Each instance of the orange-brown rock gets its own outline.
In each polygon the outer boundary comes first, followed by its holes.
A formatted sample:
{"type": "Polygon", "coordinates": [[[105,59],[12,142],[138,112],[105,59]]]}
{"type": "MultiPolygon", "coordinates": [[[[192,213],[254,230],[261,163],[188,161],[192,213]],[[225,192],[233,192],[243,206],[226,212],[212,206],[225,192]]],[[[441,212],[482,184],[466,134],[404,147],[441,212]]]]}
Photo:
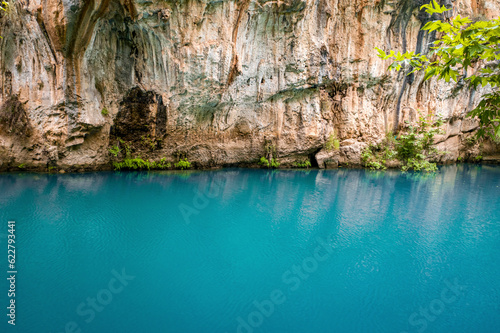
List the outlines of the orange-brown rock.
{"type": "MultiPolygon", "coordinates": [[[[475,131],[477,124],[464,118],[484,91],[471,92],[459,85],[425,81],[420,74],[410,76],[387,71],[388,62],[377,57],[373,47],[426,52],[433,36],[419,30],[431,18],[418,8],[426,1],[400,0],[390,2],[375,0],[279,0],[194,1],[126,0],[19,0],[11,3],[9,12],[0,19],[1,50],[0,55],[0,108],[7,108],[14,99],[21,105],[16,124],[25,124],[31,135],[19,141],[18,134],[8,130],[7,121],[0,128],[0,169],[5,170],[22,163],[37,169],[54,165],[70,170],[106,168],[112,156],[108,149],[115,145],[128,145],[132,154],[158,159],[165,156],[169,161],[183,156],[200,166],[251,164],[266,154],[270,141],[279,159],[290,162],[307,157],[313,160],[333,132],[342,144],[338,153],[338,163],[359,164],[361,150],[367,143],[380,141],[387,132],[398,129],[405,120],[412,121],[420,114],[441,114],[447,121],[441,146],[455,150],[442,161],[451,161],[465,154],[467,137],[475,131]]],[[[447,17],[459,14],[478,19],[499,16],[500,1],[443,0],[443,4],[453,8],[447,17]]]]}

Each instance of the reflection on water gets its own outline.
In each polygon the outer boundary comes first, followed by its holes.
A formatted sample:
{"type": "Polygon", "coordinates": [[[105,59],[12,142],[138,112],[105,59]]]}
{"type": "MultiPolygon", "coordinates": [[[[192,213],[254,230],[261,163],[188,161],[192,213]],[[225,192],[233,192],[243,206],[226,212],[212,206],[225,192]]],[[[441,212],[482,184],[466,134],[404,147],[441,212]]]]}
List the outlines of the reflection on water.
{"type": "Polygon", "coordinates": [[[500,177],[480,177],[481,171],[500,176],[500,168],[487,166],[462,164],[443,167],[435,174],[409,172],[405,173],[391,170],[385,172],[347,169],[329,170],[242,170],[234,169],[205,172],[201,171],[115,172],[55,175],[22,173],[16,174],[5,174],[0,176],[0,188],[7,190],[0,196],[0,205],[17,204],[33,208],[38,214],[50,216],[50,220],[68,219],[72,213],[64,210],[65,193],[69,200],[75,196],[100,195],[108,200],[132,190],[136,186],[148,187],[153,191],[166,190],[170,188],[181,188],[175,202],[191,204],[191,200],[196,193],[206,193],[215,187],[218,193],[216,200],[222,205],[226,201],[230,202],[243,195],[246,202],[258,210],[273,209],[268,219],[277,223],[289,219],[288,213],[290,209],[298,209],[299,215],[295,222],[302,228],[312,228],[322,219],[332,218],[330,207],[335,206],[340,214],[336,217],[348,225],[363,225],[368,233],[372,228],[365,228],[379,217],[389,215],[397,208],[399,224],[419,215],[426,221],[421,227],[431,226],[435,228],[439,225],[438,220],[445,221],[455,211],[486,210],[492,202],[483,198],[485,185],[492,186],[491,182],[496,182],[496,186],[500,185],[500,177]],[[462,191],[467,191],[466,201],[463,195],[462,191]]]}
{"type": "MultiPolygon", "coordinates": [[[[476,165],[443,166],[436,174],[393,171],[377,172],[362,170],[256,170],[234,169],[212,171],[110,172],[54,175],[21,173],[0,175],[0,220],[16,220],[19,262],[23,278],[18,298],[24,312],[18,326],[21,332],[62,331],[69,320],[75,320],[85,332],[236,332],[239,318],[255,311],[254,302],[268,299],[271,291],[280,288],[288,299],[254,332],[414,332],[422,328],[407,322],[411,314],[440,296],[446,279],[469,286],[467,293],[445,309],[437,320],[428,323],[430,332],[493,332],[499,326],[500,272],[500,168],[476,165]],[[105,287],[110,278],[110,270],[122,268],[137,278],[88,326],[75,311],[76,306],[105,287]],[[329,240],[336,250],[314,272],[300,279],[301,287],[292,293],[282,275],[311,256],[318,245],[318,239],[329,240]]],[[[3,279],[0,289],[7,290],[3,279]]]]}

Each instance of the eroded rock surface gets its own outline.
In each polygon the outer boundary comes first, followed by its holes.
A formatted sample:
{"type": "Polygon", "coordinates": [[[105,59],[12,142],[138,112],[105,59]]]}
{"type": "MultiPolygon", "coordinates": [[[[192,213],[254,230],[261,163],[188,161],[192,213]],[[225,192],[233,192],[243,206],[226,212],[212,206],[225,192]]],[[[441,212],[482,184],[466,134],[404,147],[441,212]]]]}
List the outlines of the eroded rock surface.
{"type": "MultiPolygon", "coordinates": [[[[463,117],[475,104],[483,91],[470,92],[458,85],[423,81],[422,74],[407,76],[386,71],[388,64],[377,57],[373,47],[424,52],[434,37],[419,30],[431,17],[418,9],[425,1],[399,0],[391,3],[377,0],[294,0],[280,1],[250,0],[231,1],[83,0],[20,0],[12,3],[10,11],[1,18],[0,82],[1,86],[0,169],[11,169],[21,164],[34,168],[53,166],[78,170],[106,168],[112,158],[109,147],[127,144],[132,154],[155,159],[166,157],[170,162],[183,155],[199,166],[251,164],[266,154],[266,145],[271,142],[278,158],[288,164],[305,157],[313,159],[333,133],[342,144],[337,156],[325,159],[353,165],[360,163],[360,151],[367,143],[380,141],[388,131],[396,130],[405,120],[413,121],[421,114],[439,114],[447,119],[440,145],[452,151],[442,162],[455,161],[458,157],[471,158],[487,149],[492,155],[499,147],[492,143],[480,146],[469,139],[478,125],[463,117]],[[16,117],[4,116],[15,102],[16,117]],[[23,125],[23,131],[8,130],[23,125]]],[[[500,6],[499,0],[444,0],[444,4],[454,9],[445,15],[467,15],[475,19],[497,17],[500,6]]]]}

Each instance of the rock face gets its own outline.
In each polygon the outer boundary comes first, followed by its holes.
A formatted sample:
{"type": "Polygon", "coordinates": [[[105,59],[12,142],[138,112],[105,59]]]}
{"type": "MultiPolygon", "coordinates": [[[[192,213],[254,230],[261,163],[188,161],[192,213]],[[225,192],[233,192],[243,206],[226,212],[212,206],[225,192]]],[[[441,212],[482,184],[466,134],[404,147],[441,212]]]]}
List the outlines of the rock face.
{"type": "MultiPolygon", "coordinates": [[[[197,1],[117,0],[18,0],[11,4],[10,11],[1,18],[0,85],[0,170],[12,169],[22,163],[31,168],[43,168],[96,169],[109,167],[111,147],[126,148],[131,155],[173,161],[182,156],[202,167],[255,163],[270,147],[284,164],[306,157],[313,159],[332,134],[342,143],[335,162],[359,165],[361,148],[368,143],[378,141],[405,121],[414,121],[419,114],[442,114],[448,121],[440,145],[454,151],[442,161],[452,161],[461,156],[468,158],[484,151],[469,139],[478,125],[463,117],[474,105],[482,92],[470,92],[458,85],[423,81],[422,74],[407,76],[386,71],[388,64],[377,57],[374,47],[425,52],[433,36],[419,30],[431,17],[418,9],[425,0],[398,0],[392,3],[376,0],[282,0],[197,1]]],[[[467,15],[475,19],[497,17],[500,7],[499,0],[444,0],[444,4],[454,9],[449,15],[467,15]]],[[[485,149],[493,153],[499,146],[490,143],[485,149]]]]}

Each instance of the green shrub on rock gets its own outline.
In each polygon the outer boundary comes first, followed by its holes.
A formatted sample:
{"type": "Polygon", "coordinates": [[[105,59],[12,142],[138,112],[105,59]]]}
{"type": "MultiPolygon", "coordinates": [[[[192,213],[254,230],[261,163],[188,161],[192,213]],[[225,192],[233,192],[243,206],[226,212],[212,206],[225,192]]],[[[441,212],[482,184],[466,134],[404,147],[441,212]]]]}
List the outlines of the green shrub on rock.
{"type": "Polygon", "coordinates": [[[303,161],[298,162],[300,161],[298,161],[293,163],[293,166],[299,168],[307,168],[311,167],[311,164],[309,160],[305,160],[303,161]]]}
{"type": "Polygon", "coordinates": [[[115,157],[118,157],[118,155],[121,151],[120,147],[117,145],[116,145],[109,148],[109,152],[115,157]]]}
{"type": "Polygon", "coordinates": [[[271,158],[270,162],[267,158],[263,157],[262,156],[259,162],[260,165],[270,168],[278,168],[280,165],[279,161],[278,163],[274,158],[271,158]]]}
{"type": "Polygon", "coordinates": [[[188,158],[183,158],[185,159],[180,159],[179,162],[175,163],[174,166],[177,170],[178,169],[182,170],[191,168],[191,163],[186,159],[188,158]]]}
{"type": "Polygon", "coordinates": [[[385,170],[387,161],[398,159],[401,163],[401,169],[405,171],[412,170],[417,171],[436,172],[437,168],[436,164],[429,161],[430,157],[440,154],[434,146],[434,136],[442,131],[438,128],[444,123],[440,117],[437,121],[432,122],[426,117],[420,116],[415,125],[410,125],[397,136],[388,133],[383,141],[377,145],[371,144],[362,151],[361,158],[364,165],[373,170],[385,170]]]}
{"type": "Polygon", "coordinates": [[[336,137],[335,133],[333,132],[329,137],[327,142],[325,144],[325,148],[327,151],[331,151],[332,149],[339,150],[340,146],[340,142],[339,141],[336,137]]]}
{"type": "Polygon", "coordinates": [[[135,158],[131,159],[127,158],[120,162],[113,162],[113,166],[115,170],[157,170],[170,169],[172,164],[166,162],[166,158],[162,158],[159,162],[144,160],[140,158],[135,158]]]}

